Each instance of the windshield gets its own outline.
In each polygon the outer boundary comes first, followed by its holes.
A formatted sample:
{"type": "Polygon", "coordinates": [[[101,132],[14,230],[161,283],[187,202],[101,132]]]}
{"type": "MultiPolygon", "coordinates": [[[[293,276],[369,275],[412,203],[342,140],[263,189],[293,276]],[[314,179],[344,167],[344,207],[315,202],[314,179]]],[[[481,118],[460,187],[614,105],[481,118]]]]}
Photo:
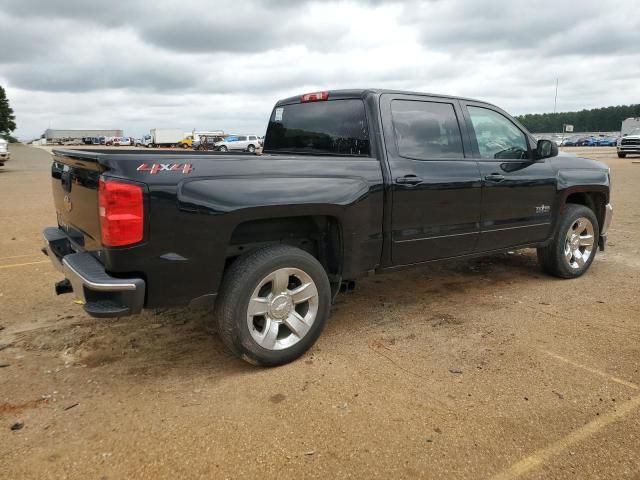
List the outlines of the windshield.
{"type": "Polygon", "coordinates": [[[265,152],[293,152],[297,153],[369,156],[370,148],[367,125],[363,101],[358,99],[346,99],[344,100],[322,101],[287,105],[275,108],[271,116],[266,135],[264,148],[265,152]]]}

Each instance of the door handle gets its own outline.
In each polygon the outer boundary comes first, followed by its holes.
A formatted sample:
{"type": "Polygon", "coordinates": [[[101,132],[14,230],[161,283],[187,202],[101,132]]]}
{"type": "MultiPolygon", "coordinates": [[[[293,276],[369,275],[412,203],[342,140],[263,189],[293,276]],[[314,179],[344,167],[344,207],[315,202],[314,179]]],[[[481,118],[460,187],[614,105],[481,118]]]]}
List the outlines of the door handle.
{"type": "Polygon", "coordinates": [[[485,180],[492,182],[500,182],[504,180],[506,178],[503,176],[505,175],[493,173],[495,174],[491,174],[484,176],[485,180]]]}
{"type": "Polygon", "coordinates": [[[407,175],[405,176],[396,178],[396,182],[397,184],[406,185],[417,185],[423,182],[422,178],[415,175],[407,175]]]}

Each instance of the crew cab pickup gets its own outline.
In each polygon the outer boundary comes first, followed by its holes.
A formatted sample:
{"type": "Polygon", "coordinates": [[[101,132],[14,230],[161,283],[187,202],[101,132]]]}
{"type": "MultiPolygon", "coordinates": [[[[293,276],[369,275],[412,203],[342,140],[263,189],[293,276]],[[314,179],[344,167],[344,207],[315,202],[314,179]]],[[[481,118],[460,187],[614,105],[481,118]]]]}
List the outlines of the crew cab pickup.
{"type": "Polygon", "coordinates": [[[117,317],[139,313],[143,309],[203,302],[215,304],[210,320],[229,349],[251,363],[268,366],[286,363],[302,355],[317,339],[326,322],[334,296],[361,276],[447,259],[478,256],[522,248],[536,248],[542,270],[562,278],[577,278],[589,268],[599,247],[603,250],[611,217],[609,168],[598,161],[559,154],[554,142],[536,139],[502,109],[484,102],[448,96],[370,89],[315,92],[278,101],[270,116],[262,155],[193,152],[54,149],[52,182],[58,225],[44,230],[45,252],[66,278],[56,285],[57,293],[73,292],[90,316],[117,317]]]}

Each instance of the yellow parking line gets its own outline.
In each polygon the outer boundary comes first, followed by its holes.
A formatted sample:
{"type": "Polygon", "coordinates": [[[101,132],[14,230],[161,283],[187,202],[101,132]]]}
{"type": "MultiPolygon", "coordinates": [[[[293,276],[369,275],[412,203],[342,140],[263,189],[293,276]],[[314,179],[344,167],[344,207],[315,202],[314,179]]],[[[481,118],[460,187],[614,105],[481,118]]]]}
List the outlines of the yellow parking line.
{"type": "MultiPolygon", "coordinates": [[[[493,480],[513,480],[544,464],[552,457],[566,450],[577,443],[586,439],[610,424],[624,417],[640,406],[640,395],[622,404],[618,404],[615,410],[609,413],[602,415],[549,445],[538,450],[499,473],[490,478],[493,480]]],[[[603,371],[577,362],[550,351],[540,350],[544,353],[556,359],[573,366],[579,368],[639,391],[640,386],[636,384],[611,375],[603,371]]]]}
{"type": "Polygon", "coordinates": [[[17,264],[8,265],[0,266],[0,269],[12,268],[17,267],[32,265],[39,264],[48,263],[51,261],[47,260],[43,260],[45,261],[32,262],[17,264]]]}
{"type": "Polygon", "coordinates": [[[610,424],[624,417],[640,406],[640,396],[636,396],[629,401],[621,404],[617,404],[616,409],[608,414],[601,415],[597,418],[547,446],[536,451],[531,455],[517,462],[507,469],[493,476],[491,480],[513,480],[527,473],[531,470],[543,464],[552,457],[564,451],[579,442],[588,438],[610,424]]]}
{"type": "Polygon", "coordinates": [[[581,364],[559,355],[550,351],[542,350],[546,354],[556,359],[571,365],[575,367],[580,368],[613,381],[634,389],[639,391],[640,386],[636,384],[617,377],[611,375],[603,371],[581,364]]]}

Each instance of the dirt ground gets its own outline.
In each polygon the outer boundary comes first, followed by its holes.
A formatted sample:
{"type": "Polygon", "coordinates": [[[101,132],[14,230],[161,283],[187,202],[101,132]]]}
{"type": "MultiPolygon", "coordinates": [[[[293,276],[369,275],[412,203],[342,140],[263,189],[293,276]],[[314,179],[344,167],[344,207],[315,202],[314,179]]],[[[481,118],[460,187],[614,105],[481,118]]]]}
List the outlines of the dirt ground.
{"type": "Polygon", "coordinates": [[[614,148],[584,148],[571,151],[608,162],[612,169],[614,217],[607,252],[599,253],[588,275],[573,281],[553,279],[541,273],[532,250],[372,277],[359,282],[355,293],[339,297],[328,326],[314,348],[296,363],[274,369],[258,369],[228,355],[217,338],[203,332],[205,312],[186,310],[146,313],[137,317],[109,321],[89,319],[67,294],[56,298],[52,284],[62,278],[40,253],[42,227],[55,225],[48,173],[50,157],[44,150],[12,145],[13,158],[0,173],[0,478],[296,478],[492,478],[497,479],[640,478],[640,164],[616,157],[614,148]],[[24,423],[21,429],[10,429],[18,420],[24,423]]]}

